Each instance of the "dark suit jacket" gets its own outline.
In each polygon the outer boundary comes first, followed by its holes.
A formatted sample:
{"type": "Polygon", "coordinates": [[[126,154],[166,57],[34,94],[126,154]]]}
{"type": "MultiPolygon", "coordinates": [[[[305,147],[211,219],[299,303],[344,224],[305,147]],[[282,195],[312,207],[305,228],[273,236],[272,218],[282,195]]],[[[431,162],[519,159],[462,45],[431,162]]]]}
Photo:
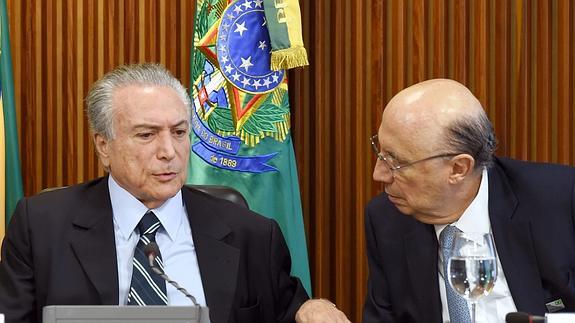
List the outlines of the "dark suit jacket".
{"type": "MultiPolygon", "coordinates": [[[[106,177],[94,181],[64,189],[40,194],[20,201],[11,222],[2,246],[2,260],[0,264],[0,312],[5,314],[8,322],[41,322],[42,307],[47,305],[64,304],[72,305],[89,304],[118,305],[118,277],[112,211],[106,177]]],[[[290,276],[291,261],[286,244],[278,226],[275,222],[226,201],[215,198],[184,186],[182,195],[189,217],[207,303],[210,309],[211,322],[291,322],[300,306],[308,297],[299,280],[290,276]]]]}
{"type": "MultiPolygon", "coordinates": [[[[506,159],[496,159],[494,165],[489,171],[489,214],[496,247],[517,310],[540,315],[546,312],[545,304],[561,298],[569,312],[575,309],[575,169],[556,165],[528,163],[506,159]]],[[[363,322],[442,322],[438,277],[438,244],[433,225],[424,224],[400,213],[383,193],[373,199],[366,208],[366,234],[370,275],[368,283],[368,291],[363,314],[363,322]]]]}

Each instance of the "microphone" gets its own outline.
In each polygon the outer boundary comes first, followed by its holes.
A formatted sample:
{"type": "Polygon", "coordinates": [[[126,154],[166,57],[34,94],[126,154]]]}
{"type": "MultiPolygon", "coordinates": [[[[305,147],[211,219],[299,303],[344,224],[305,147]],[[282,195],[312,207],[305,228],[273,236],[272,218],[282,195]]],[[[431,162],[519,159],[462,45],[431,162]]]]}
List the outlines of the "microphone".
{"type": "Polygon", "coordinates": [[[530,314],[523,312],[511,312],[507,314],[505,319],[506,323],[533,323],[546,322],[546,318],[541,316],[530,315],[530,314]]]}
{"type": "Polygon", "coordinates": [[[161,268],[155,265],[156,261],[156,258],[160,253],[158,245],[152,241],[144,247],[144,251],[145,255],[148,259],[151,269],[163,279],[169,283],[191,300],[194,306],[199,306],[194,296],[188,293],[186,289],[182,287],[176,282],[170,279],[161,268]]]}

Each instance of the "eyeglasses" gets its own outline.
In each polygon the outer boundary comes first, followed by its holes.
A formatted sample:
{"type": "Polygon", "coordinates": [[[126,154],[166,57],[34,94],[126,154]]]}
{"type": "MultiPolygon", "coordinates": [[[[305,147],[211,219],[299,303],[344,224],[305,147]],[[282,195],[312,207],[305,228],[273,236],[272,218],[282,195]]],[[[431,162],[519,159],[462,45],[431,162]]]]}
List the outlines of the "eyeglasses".
{"type": "Polygon", "coordinates": [[[435,155],[425,158],[414,161],[413,162],[401,163],[393,156],[389,154],[384,155],[379,147],[378,135],[375,135],[370,138],[371,146],[378,159],[385,162],[389,169],[393,172],[413,165],[419,163],[433,159],[439,158],[452,157],[458,155],[457,153],[447,153],[435,155]]]}

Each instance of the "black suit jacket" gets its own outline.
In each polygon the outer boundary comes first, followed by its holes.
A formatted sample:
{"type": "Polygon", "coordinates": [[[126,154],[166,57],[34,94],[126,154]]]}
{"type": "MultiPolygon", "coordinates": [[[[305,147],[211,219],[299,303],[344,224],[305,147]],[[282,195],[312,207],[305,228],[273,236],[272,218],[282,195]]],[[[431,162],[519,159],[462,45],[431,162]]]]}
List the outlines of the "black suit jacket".
{"type": "MultiPolygon", "coordinates": [[[[517,310],[540,315],[546,312],[546,303],[561,298],[569,312],[575,309],[575,169],[556,165],[529,163],[497,158],[489,172],[489,214],[496,247],[517,310]]],[[[400,213],[383,193],[374,199],[367,205],[365,223],[370,275],[368,282],[368,290],[363,316],[363,323],[382,322],[442,322],[438,275],[438,244],[433,225],[424,224],[400,213]]]]}
{"type": "MultiPolygon", "coordinates": [[[[64,189],[40,194],[20,201],[11,222],[2,246],[2,260],[0,264],[0,313],[4,313],[8,322],[41,322],[42,306],[60,304],[74,305],[87,304],[118,305],[118,276],[112,210],[106,177],[94,181],[64,189]]],[[[300,306],[308,297],[299,280],[290,276],[291,261],[287,247],[277,224],[273,221],[230,203],[189,188],[183,187],[182,195],[189,217],[207,304],[210,309],[211,322],[291,322],[300,306]]]]}

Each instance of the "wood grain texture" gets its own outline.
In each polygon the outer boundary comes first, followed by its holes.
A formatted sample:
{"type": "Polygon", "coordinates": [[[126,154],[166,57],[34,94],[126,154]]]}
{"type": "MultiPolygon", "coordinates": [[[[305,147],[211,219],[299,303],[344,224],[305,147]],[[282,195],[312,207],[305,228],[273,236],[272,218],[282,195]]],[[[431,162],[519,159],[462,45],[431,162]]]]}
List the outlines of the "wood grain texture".
{"type": "Polygon", "coordinates": [[[406,86],[429,78],[452,78],[468,86],[480,100],[494,124],[499,141],[497,154],[527,160],[574,165],[575,140],[574,62],[574,4],[568,0],[554,1],[520,0],[501,1],[495,0],[464,1],[460,0],[421,0],[350,2],[323,0],[303,3],[306,45],[313,58],[309,68],[292,72],[291,95],[294,99],[294,141],[298,161],[312,266],[312,278],[315,295],[331,299],[355,321],[360,321],[367,277],[363,230],[363,208],[369,199],[384,188],[371,180],[371,172],[375,162],[368,145],[367,138],[378,130],[380,115],[389,99],[406,86]],[[339,11],[351,8],[351,17],[339,11]]]}
{"type": "Polygon", "coordinates": [[[107,71],[120,64],[147,61],[164,63],[185,85],[189,83],[189,56],[193,16],[193,5],[184,0],[153,1],[149,0],[95,0],[19,1],[8,1],[12,47],[14,59],[14,71],[18,110],[18,120],[25,194],[32,195],[46,187],[68,185],[101,176],[104,172],[99,165],[93,149],[84,112],[84,98],[91,84],[107,71]]]}
{"type": "MultiPolygon", "coordinates": [[[[526,160],[575,165],[575,2],[568,0],[476,0],[383,0],[365,1],[318,0],[301,2],[304,38],[311,66],[290,72],[292,129],[300,178],[302,203],[308,239],[314,296],[330,298],[354,321],[359,321],[366,290],[367,271],[363,230],[363,209],[368,200],[384,188],[371,180],[374,161],[367,139],[378,129],[380,116],[388,100],[406,86],[430,78],[453,78],[467,85],[477,96],[493,121],[499,140],[498,154],[526,160]]],[[[185,85],[189,84],[189,62],[194,4],[187,0],[82,0],[28,1],[8,0],[22,165],[25,194],[31,195],[46,187],[74,184],[103,175],[93,149],[84,114],[84,98],[91,83],[115,66],[125,63],[155,61],[165,64],[185,85]]]]}

